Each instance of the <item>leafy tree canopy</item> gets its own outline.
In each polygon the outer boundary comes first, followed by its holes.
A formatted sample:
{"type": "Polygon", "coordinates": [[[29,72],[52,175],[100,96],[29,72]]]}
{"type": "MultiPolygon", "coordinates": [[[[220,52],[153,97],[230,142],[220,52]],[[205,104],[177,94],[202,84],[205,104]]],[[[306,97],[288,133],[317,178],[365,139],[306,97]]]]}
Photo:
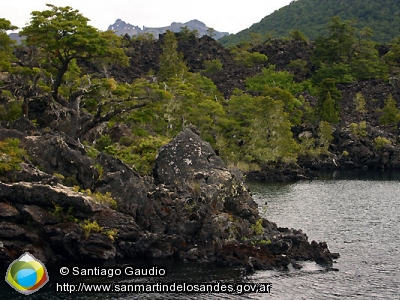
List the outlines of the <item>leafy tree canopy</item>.
{"type": "Polygon", "coordinates": [[[384,56],[384,60],[386,61],[389,66],[391,73],[394,76],[398,76],[400,73],[400,37],[394,39],[391,43],[391,47],[389,52],[384,56]]]}
{"type": "Polygon", "coordinates": [[[389,95],[386,101],[385,100],[385,105],[383,109],[382,110],[382,115],[380,119],[380,124],[385,125],[390,125],[394,127],[396,126],[399,121],[400,123],[400,112],[398,108],[397,109],[397,104],[392,95],[389,95]]]}
{"type": "Polygon", "coordinates": [[[234,138],[230,140],[228,148],[235,151],[233,151],[227,155],[231,161],[235,161],[235,159],[244,160],[248,163],[256,163],[260,165],[273,164],[280,162],[292,162],[296,160],[296,155],[297,145],[292,136],[291,128],[291,124],[289,120],[289,114],[284,111],[284,103],[280,100],[276,100],[268,96],[258,96],[254,97],[248,94],[244,93],[238,91],[229,101],[228,112],[229,116],[235,120],[236,127],[233,127],[234,138]]]}
{"type": "Polygon", "coordinates": [[[172,31],[167,31],[164,38],[164,42],[162,46],[163,51],[160,57],[160,61],[159,80],[161,81],[165,81],[170,78],[174,77],[178,77],[182,78],[186,75],[188,71],[186,66],[183,60],[183,55],[177,52],[178,44],[177,39],[175,35],[172,31]]]}
{"type": "Polygon", "coordinates": [[[0,18],[0,71],[6,71],[10,70],[11,65],[10,63],[14,58],[13,54],[12,53],[12,46],[14,43],[7,34],[8,29],[9,30],[13,30],[17,29],[17,27],[11,25],[10,21],[7,20],[3,18],[0,18]]]}
{"type": "Polygon", "coordinates": [[[355,22],[347,21],[343,21],[338,17],[333,17],[328,27],[329,33],[326,37],[322,36],[316,39],[315,44],[315,51],[313,57],[313,63],[321,68],[316,72],[315,79],[320,78],[334,78],[341,83],[348,83],[356,79],[361,80],[372,78],[379,78],[386,79],[388,69],[380,57],[374,43],[369,40],[371,34],[371,30],[367,28],[360,30],[355,27],[355,22]]]}
{"type": "Polygon", "coordinates": [[[118,47],[121,39],[111,32],[101,32],[88,24],[89,19],[70,7],[57,7],[47,3],[49,9],[44,11],[35,11],[31,13],[32,17],[29,25],[23,28],[19,35],[26,37],[26,43],[40,48],[50,65],[55,76],[53,84],[52,95],[55,101],[60,101],[59,96],[59,87],[61,86],[64,75],[69,69],[71,62],[77,59],[87,59],[105,57],[113,59],[119,63],[127,64],[128,60],[124,53],[122,48],[118,47]]]}

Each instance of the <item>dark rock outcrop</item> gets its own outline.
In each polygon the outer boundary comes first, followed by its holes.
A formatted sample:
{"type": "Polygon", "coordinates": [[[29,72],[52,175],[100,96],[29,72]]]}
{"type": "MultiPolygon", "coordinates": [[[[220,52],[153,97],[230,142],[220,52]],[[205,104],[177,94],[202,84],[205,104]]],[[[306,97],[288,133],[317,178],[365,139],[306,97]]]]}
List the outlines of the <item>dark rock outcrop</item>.
{"type": "MultiPolygon", "coordinates": [[[[203,141],[194,129],[187,128],[159,150],[153,178],[140,176],[120,160],[102,153],[95,158],[88,158],[83,147],[63,134],[49,133],[35,136],[19,135],[23,146],[29,154],[31,160],[23,164],[23,168],[13,175],[21,180],[0,182],[0,262],[5,265],[27,250],[43,261],[56,261],[64,259],[83,260],[104,260],[118,258],[158,258],[173,257],[190,261],[198,261],[240,266],[250,271],[257,269],[285,268],[295,260],[313,260],[330,268],[336,255],[329,253],[325,243],[309,243],[306,235],[300,231],[279,228],[273,223],[260,217],[257,207],[240,174],[229,170],[207,142],[203,141]],[[76,180],[91,192],[83,193],[64,185],[65,176],[75,176],[76,180]],[[117,201],[117,210],[106,203],[100,203],[93,193],[112,196],[117,201]],[[92,167],[96,164],[101,166],[102,174],[92,167]]],[[[2,129],[1,136],[17,136],[15,131],[2,129]]]]}
{"type": "Polygon", "coordinates": [[[156,162],[154,173],[156,183],[162,184],[167,191],[174,191],[171,195],[183,203],[182,209],[187,212],[179,217],[183,218],[183,224],[174,224],[173,231],[177,233],[183,233],[205,243],[212,241],[219,242],[219,239],[239,238],[243,236],[251,234],[250,224],[255,222],[259,217],[256,203],[252,199],[240,176],[229,171],[223,162],[215,153],[211,146],[190,129],[186,129],[182,132],[172,141],[160,149],[156,162]]]}

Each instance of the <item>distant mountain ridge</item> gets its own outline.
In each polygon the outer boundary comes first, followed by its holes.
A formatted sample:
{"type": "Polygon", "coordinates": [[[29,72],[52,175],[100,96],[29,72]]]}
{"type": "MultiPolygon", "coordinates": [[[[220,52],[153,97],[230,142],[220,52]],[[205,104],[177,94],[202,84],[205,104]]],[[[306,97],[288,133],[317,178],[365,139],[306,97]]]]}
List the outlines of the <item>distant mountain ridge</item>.
{"type": "Polygon", "coordinates": [[[242,41],[251,41],[251,34],[261,34],[264,38],[268,35],[277,38],[288,37],[291,30],[299,30],[312,40],[327,33],[327,26],[332,16],[338,16],[343,20],[355,20],[358,28],[362,28],[369,27],[373,34],[372,39],[380,43],[388,43],[394,38],[400,36],[400,1],[395,0],[307,0],[296,0],[267,16],[258,23],[253,24],[250,28],[244,30],[234,35],[224,37],[219,41],[225,46],[232,46],[238,44],[242,41]]]}
{"type": "MultiPolygon", "coordinates": [[[[127,34],[130,36],[135,36],[147,33],[149,34],[153,34],[155,38],[158,38],[159,34],[163,34],[168,30],[175,32],[179,32],[182,27],[186,27],[190,30],[196,30],[199,32],[199,36],[207,35],[209,27],[206,26],[203,22],[196,20],[192,20],[186,23],[174,22],[171,25],[157,28],[147,27],[144,26],[142,30],[139,26],[132,25],[120,19],[117,19],[116,22],[108,27],[108,30],[113,30],[119,35],[123,35],[127,34]]],[[[230,34],[227,32],[221,32],[214,30],[213,32],[214,36],[212,38],[219,39],[230,34]]]]}

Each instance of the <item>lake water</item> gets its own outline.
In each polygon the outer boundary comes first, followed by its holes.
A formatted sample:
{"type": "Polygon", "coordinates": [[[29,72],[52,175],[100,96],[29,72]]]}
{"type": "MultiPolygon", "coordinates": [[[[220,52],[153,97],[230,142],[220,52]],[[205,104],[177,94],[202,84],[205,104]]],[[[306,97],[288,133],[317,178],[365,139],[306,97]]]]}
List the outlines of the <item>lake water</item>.
{"type": "Polygon", "coordinates": [[[340,272],[320,272],[315,265],[309,264],[304,270],[285,272],[257,272],[251,279],[261,282],[267,280],[273,282],[272,295],[277,299],[400,299],[400,293],[400,177],[398,173],[335,173],[322,176],[320,180],[290,184],[252,184],[251,188],[257,202],[262,206],[267,200],[268,204],[262,215],[281,226],[299,228],[308,234],[309,240],[326,241],[331,252],[339,252],[341,256],[334,266],[340,272]]]}
{"type": "MultiPolygon", "coordinates": [[[[21,295],[11,289],[4,281],[0,283],[0,299],[155,299],[377,299],[400,299],[400,277],[400,173],[333,173],[322,175],[319,180],[298,182],[298,183],[249,184],[255,200],[259,203],[260,211],[263,216],[283,227],[290,227],[303,230],[308,235],[309,240],[326,241],[331,252],[339,252],[341,256],[334,265],[338,272],[326,272],[316,264],[307,262],[301,270],[277,271],[259,271],[248,277],[244,276],[240,270],[222,268],[206,265],[173,262],[168,260],[154,261],[152,263],[167,270],[168,274],[162,281],[217,282],[272,283],[271,294],[247,294],[243,295],[219,294],[193,294],[189,295],[177,294],[85,294],[54,294],[54,280],[67,280],[76,281],[80,279],[60,278],[57,274],[58,269],[49,267],[50,282],[41,290],[30,296],[21,295]]],[[[126,262],[136,266],[148,266],[149,262],[126,262]]],[[[130,281],[155,281],[161,278],[141,278],[130,281]]],[[[93,281],[107,282],[104,278],[93,281]]]]}

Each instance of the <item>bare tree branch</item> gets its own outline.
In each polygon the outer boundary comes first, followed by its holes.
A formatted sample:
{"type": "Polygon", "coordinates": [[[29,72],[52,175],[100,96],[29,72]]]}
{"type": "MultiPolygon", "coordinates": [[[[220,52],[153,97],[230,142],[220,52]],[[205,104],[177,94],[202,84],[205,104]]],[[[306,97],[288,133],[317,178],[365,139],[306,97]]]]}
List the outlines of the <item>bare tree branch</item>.
{"type": "Polygon", "coordinates": [[[94,118],[90,120],[85,124],[82,127],[79,133],[80,138],[84,135],[99,124],[111,120],[113,117],[126,112],[132,111],[132,110],[141,108],[147,105],[149,102],[139,104],[133,105],[129,107],[116,109],[102,116],[99,114],[99,110],[98,112],[94,118]]]}

